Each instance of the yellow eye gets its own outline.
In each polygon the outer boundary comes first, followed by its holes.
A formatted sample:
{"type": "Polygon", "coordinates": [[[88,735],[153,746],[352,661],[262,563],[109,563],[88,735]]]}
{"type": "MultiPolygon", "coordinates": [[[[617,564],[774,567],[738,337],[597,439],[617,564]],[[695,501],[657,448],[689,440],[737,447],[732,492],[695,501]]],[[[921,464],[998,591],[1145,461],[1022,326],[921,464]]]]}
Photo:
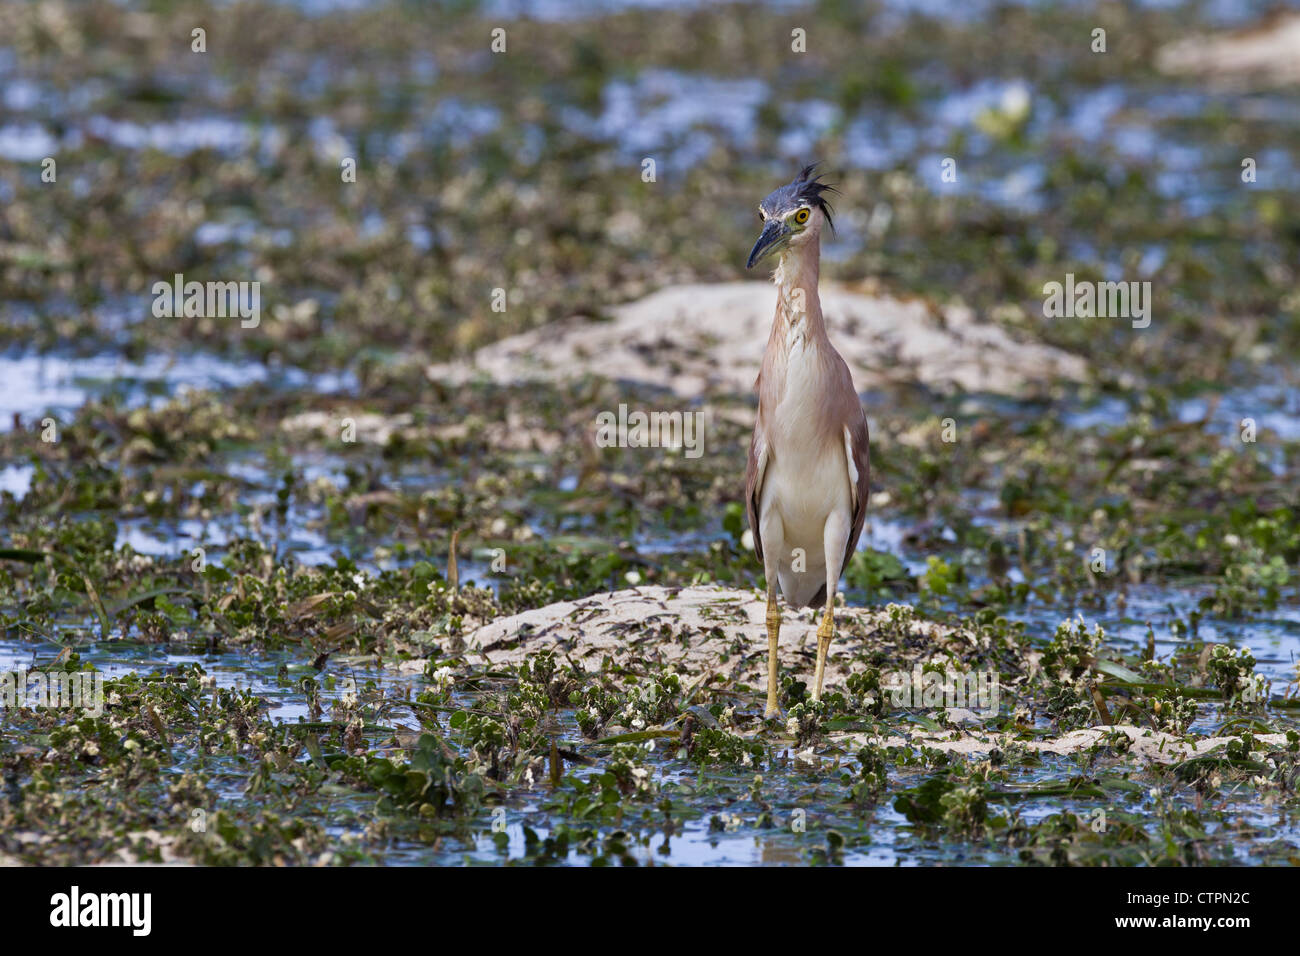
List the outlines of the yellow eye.
{"type": "Polygon", "coordinates": [[[793,218],[796,223],[801,225],[806,223],[810,216],[810,211],[806,208],[802,208],[796,212],[793,218]]]}

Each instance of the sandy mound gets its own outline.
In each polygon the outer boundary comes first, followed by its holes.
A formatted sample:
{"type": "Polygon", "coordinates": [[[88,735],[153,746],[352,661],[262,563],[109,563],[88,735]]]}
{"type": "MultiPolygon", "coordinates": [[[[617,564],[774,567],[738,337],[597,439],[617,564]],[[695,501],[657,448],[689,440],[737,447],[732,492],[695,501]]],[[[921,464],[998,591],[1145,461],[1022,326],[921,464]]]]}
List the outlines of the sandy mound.
{"type": "MultiPolygon", "coordinates": [[[[1003,749],[1012,746],[1028,751],[1064,755],[1088,749],[1100,743],[1110,734],[1118,733],[1128,737],[1131,742],[1130,754],[1153,762],[1170,764],[1210,752],[1237,738],[1230,737],[1186,738],[1132,725],[1113,725],[1074,730],[1059,737],[1013,742],[1009,736],[976,732],[937,735],[921,732],[907,736],[871,737],[863,735],[849,735],[846,741],[850,750],[868,743],[889,747],[921,746],[965,756],[984,755],[995,749],[1003,749]]],[[[1255,734],[1255,741],[1268,747],[1283,748],[1288,744],[1285,734],[1255,734]]]]}
{"type": "MultiPolygon", "coordinates": [[[[597,670],[607,655],[616,663],[636,663],[639,669],[667,664],[684,664],[692,675],[713,671],[734,681],[765,687],[767,645],[765,625],[765,600],[757,592],[711,587],[670,588],[649,586],[606,593],[574,601],[562,602],[493,621],[472,632],[466,639],[466,658],[496,665],[516,664],[544,649],[597,670]]],[[[817,620],[810,609],[796,613],[785,608],[780,653],[781,665],[810,680],[815,658],[817,620]]],[[[848,654],[836,658],[835,649],[858,648],[866,635],[885,619],[885,611],[859,608],[837,609],[838,638],[827,664],[827,683],[836,684],[850,673],[842,665],[848,654]]]]}
{"type": "MultiPolygon", "coordinates": [[[[668,588],[648,585],[559,603],[489,622],[463,638],[466,660],[498,667],[517,664],[544,650],[591,670],[605,670],[617,684],[620,672],[643,673],[648,668],[671,665],[685,669],[684,686],[708,682],[714,689],[749,685],[752,699],[736,701],[743,708],[759,710],[766,671],[765,600],[758,592],[714,587],[668,588]]],[[[1133,757],[1169,764],[1224,746],[1232,737],[1181,737],[1131,725],[1102,726],[1072,731],[1053,738],[1018,740],[979,728],[977,713],[952,707],[945,714],[953,726],[938,732],[910,726],[884,738],[854,733],[830,733],[829,740],[851,752],[868,743],[898,747],[928,747],[972,757],[1008,747],[1061,755],[1089,749],[1114,732],[1129,737],[1133,757]]],[[[837,635],[827,666],[827,689],[842,689],[846,676],[863,665],[850,660],[866,646],[883,650],[904,670],[942,650],[969,654],[972,650],[967,633],[923,620],[913,620],[905,627],[890,626],[885,608],[837,608],[837,635]]],[[[779,655],[782,671],[810,681],[815,660],[816,615],[810,609],[795,613],[786,608],[779,655]]],[[[1286,746],[1283,734],[1260,734],[1255,740],[1268,747],[1286,746]]]]}
{"type": "Polygon", "coordinates": [[[1230,33],[1192,37],[1166,45],[1157,53],[1158,68],[1167,73],[1219,77],[1246,77],[1281,84],[1300,83],[1300,14],[1282,14],[1246,29],[1230,33]]]}
{"type": "MultiPolygon", "coordinates": [[[[610,323],[575,318],[511,337],[478,350],[470,361],[434,365],[427,370],[431,380],[456,384],[480,378],[501,383],[591,375],[667,388],[682,396],[750,393],[759,368],[775,306],[775,289],[767,282],[676,286],[615,309],[610,323]]],[[[1081,379],[1085,370],[1083,360],[1048,346],[1017,342],[998,326],[976,321],[970,309],[948,306],[937,319],[925,303],[862,295],[825,283],[820,296],[834,343],[848,362],[860,391],[892,382],[919,382],[939,390],[958,389],[1016,394],[1027,385],[1057,378],[1081,379]]]]}

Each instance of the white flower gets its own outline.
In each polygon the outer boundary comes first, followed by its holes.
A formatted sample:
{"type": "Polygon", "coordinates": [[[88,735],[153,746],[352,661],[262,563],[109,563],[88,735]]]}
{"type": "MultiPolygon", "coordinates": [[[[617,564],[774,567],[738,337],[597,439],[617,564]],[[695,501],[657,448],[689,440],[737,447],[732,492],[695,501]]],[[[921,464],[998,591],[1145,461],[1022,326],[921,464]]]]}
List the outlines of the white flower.
{"type": "Polygon", "coordinates": [[[641,575],[638,571],[633,570],[628,572],[624,575],[625,579],[630,585],[635,586],[639,584],[642,580],[641,575]]]}
{"type": "Polygon", "coordinates": [[[1016,120],[1021,120],[1028,116],[1031,103],[1031,96],[1029,91],[1023,83],[1016,83],[1007,87],[1003,92],[1001,99],[1001,111],[1009,117],[1016,120]]]}

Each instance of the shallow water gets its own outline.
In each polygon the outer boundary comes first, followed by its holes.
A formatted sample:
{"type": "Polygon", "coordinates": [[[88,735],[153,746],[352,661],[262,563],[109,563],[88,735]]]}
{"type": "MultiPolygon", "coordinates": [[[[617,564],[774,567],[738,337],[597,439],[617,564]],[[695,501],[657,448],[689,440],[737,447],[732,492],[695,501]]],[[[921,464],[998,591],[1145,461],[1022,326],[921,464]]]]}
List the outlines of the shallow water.
{"type": "MultiPolygon", "coordinates": [[[[837,859],[849,865],[921,865],[957,862],[993,864],[1017,862],[1016,852],[949,843],[915,828],[887,802],[861,815],[838,801],[835,765],[851,775],[852,754],[823,753],[802,766],[790,751],[775,755],[777,764],[764,770],[764,793],[775,825],[759,826],[760,807],[747,797],[753,772],[694,767],[677,756],[672,742],[664,742],[645,756],[663,795],[688,808],[681,827],[670,833],[650,817],[644,823],[630,816],[621,827],[634,837],[628,855],[642,864],[775,865],[804,863],[809,850],[824,847],[826,830],[832,828],[849,842],[837,859]]],[[[293,653],[206,653],[181,646],[112,641],[83,643],[68,633],[81,656],[110,677],[132,673],[161,673],[181,665],[199,663],[217,687],[245,689],[266,701],[269,718],[279,726],[309,719],[306,703],[296,686],[299,677],[338,677],[334,691],[320,691],[325,713],[345,689],[366,687],[389,702],[382,724],[417,733],[420,725],[401,705],[426,685],[421,675],[404,676],[362,660],[333,660],[322,673],[300,663],[293,653]]],[[[544,838],[550,833],[549,788],[542,785],[533,790],[515,790],[506,805],[504,850],[495,840],[493,811],[485,808],[469,826],[435,844],[404,835],[398,820],[383,854],[387,863],[416,865],[526,860],[525,825],[544,838]]],[[[1073,758],[1050,757],[1016,775],[1016,784],[1032,791],[1010,803],[1028,823],[1068,809],[1084,817],[1099,806],[1115,813],[1118,802],[1032,795],[1033,786],[1071,781],[1080,771],[1073,758]]],[[[324,798],[332,818],[331,833],[360,835],[370,817],[371,795],[336,793],[324,798]]],[[[0,638],[0,671],[21,671],[54,656],[63,645],[0,638]]],[[[1300,831],[1295,824],[1280,825],[1273,815],[1243,810],[1240,820],[1254,823],[1271,838],[1296,839],[1300,831]]],[[[924,778],[925,772],[894,769],[890,772],[890,791],[900,790],[924,778]]],[[[575,725],[566,716],[559,724],[560,740],[582,740],[575,725]]],[[[244,800],[237,775],[223,788],[223,800],[244,800]]],[[[174,751],[176,772],[184,771],[195,755],[174,751]]],[[[371,745],[383,745],[385,734],[369,734],[371,745]]],[[[457,695],[456,701],[468,707],[472,699],[457,695]]],[[[577,771],[580,779],[600,771],[577,771]]],[[[1239,851],[1244,858],[1248,841],[1241,841],[1239,851]]]]}
{"type": "Polygon", "coordinates": [[[270,367],[257,361],[237,361],[199,352],[152,354],[136,361],[108,351],[86,357],[55,353],[11,352],[0,355],[0,431],[12,429],[15,416],[30,422],[47,413],[68,417],[93,397],[109,394],[119,395],[127,408],[149,403],[156,407],[186,388],[222,390],[254,385],[285,389],[309,388],[323,394],[357,390],[357,382],[352,372],[316,373],[285,366],[270,367]]]}

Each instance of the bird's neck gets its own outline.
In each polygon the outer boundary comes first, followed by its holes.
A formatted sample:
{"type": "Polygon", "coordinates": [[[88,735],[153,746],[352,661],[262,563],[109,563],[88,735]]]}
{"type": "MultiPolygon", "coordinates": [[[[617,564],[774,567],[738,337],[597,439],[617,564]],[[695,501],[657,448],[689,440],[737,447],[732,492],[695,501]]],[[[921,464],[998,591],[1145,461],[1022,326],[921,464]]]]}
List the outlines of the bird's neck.
{"type": "Polygon", "coordinates": [[[819,272],[819,243],[815,237],[811,242],[799,247],[787,247],[782,253],[772,279],[778,288],[778,300],[771,337],[787,344],[802,338],[808,343],[819,343],[827,339],[818,292],[819,272]]]}

